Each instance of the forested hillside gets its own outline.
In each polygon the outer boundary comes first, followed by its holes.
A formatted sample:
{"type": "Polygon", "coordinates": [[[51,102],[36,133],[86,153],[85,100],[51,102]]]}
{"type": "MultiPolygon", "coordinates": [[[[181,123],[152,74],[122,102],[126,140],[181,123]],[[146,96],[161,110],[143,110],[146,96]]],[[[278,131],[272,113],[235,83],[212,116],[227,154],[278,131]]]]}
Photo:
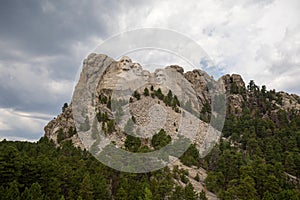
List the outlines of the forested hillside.
{"type": "Polygon", "coordinates": [[[239,95],[243,96],[242,110],[239,114],[235,109],[232,113],[228,107],[228,112],[223,131],[223,136],[219,145],[216,146],[204,160],[203,165],[209,172],[206,182],[208,189],[218,194],[219,198],[226,199],[299,199],[300,173],[300,120],[299,111],[292,109],[283,110],[279,107],[283,105],[282,98],[282,93],[276,93],[275,90],[267,91],[264,85],[261,90],[252,80],[247,87],[247,92],[238,88],[233,84],[229,95],[239,95]]]}
{"type": "MultiPolygon", "coordinates": [[[[201,167],[207,170],[208,175],[205,181],[207,191],[212,191],[222,199],[262,199],[267,200],[300,199],[300,118],[299,111],[295,109],[285,108],[283,93],[278,93],[273,90],[267,91],[265,85],[260,89],[252,80],[246,88],[240,87],[233,82],[229,85],[227,115],[220,142],[213,149],[205,158],[200,159],[198,150],[193,143],[180,159],[185,166],[201,167]],[[232,97],[242,99],[238,105],[233,103],[232,97]]],[[[157,171],[137,174],[120,172],[103,165],[88,152],[72,145],[71,140],[62,140],[59,147],[45,136],[40,139],[37,143],[4,141],[0,142],[0,199],[29,199],[104,199],[129,200],[172,199],[176,200],[187,199],[206,199],[205,191],[195,191],[188,177],[190,172],[174,166],[173,170],[167,167],[157,171]]],[[[168,143],[170,139],[162,129],[152,140],[152,144],[158,149],[168,143]]],[[[134,139],[128,138],[126,144],[127,150],[136,151],[141,149],[134,150],[136,143],[134,139]]],[[[210,109],[202,109],[201,116],[209,120],[210,114],[210,109]]],[[[193,180],[200,182],[198,174],[193,180]]]]}
{"type": "Polygon", "coordinates": [[[50,142],[46,137],[42,137],[38,143],[1,141],[0,146],[0,180],[1,184],[0,189],[0,199],[20,199],[24,200],[35,199],[99,199],[103,200],[112,198],[120,200],[127,199],[133,200],[140,199],[146,200],[153,199],[195,199],[204,193],[196,195],[192,185],[188,184],[184,187],[175,186],[174,177],[184,177],[187,172],[180,170],[174,170],[172,173],[168,167],[157,171],[141,174],[125,173],[114,170],[103,165],[86,151],[74,147],[70,141],[64,142],[60,148],[56,148],[53,142],[50,142]]]}
{"type": "MultiPolygon", "coordinates": [[[[75,147],[71,140],[57,138],[58,144],[44,136],[37,143],[2,141],[0,144],[0,172],[1,180],[0,193],[3,194],[0,199],[90,199],[142,200],[159,199],[206,199],[206,195],[204,191],[196,191],[188,179],[189,171],[181,169],[175,165],[172,170],[168,167],[153,172],[145,173],[126,173],[115,170],[104,165],[91,155],[89,151],[83,150],[79,147],[75,147]]],[[[141,139],[127,134],[124,147],[127,151],[136,152],[147,152],[152,151],[146,145],[142,145],[141,139]]],[[[187,166],[191,166],[200,167],[200,160],[199,153],[195,145],[191,145],[180,159],[187,166]]],[[[162,148],[171,141],[171,137],[167,135],[165,130],[161,129],[158,133],[153,136],[151,140],[151,144],[155,150],[162,148]]],[[[100,122],[109,121],[107,113],[97,115],[100,122]]],[[[200,178],[198,174],[192,178],[197,182],[200,182],[200,178]]],[[[172,94],[169,91],[170,102],[173,102],[172,94]]],[[[163,94],[152,89],[156,93],[163,98],[163,94]]],[[[136,91],[135,96],[141,96],[136,91]]],[[[128,124],[126,129],[131,129],[128,124]]],[[[67,133],[77,132],[72,130],[67,133]]],[[[174,110],[178,104],[174,104],[174,110]]],[[[146,91],[143,95],[148,96],[146,91]]],[[[61,133],[63,129],[58,129],[61,133]]],[[[58,136],[63,135],[58,133],[58,136]]]]}

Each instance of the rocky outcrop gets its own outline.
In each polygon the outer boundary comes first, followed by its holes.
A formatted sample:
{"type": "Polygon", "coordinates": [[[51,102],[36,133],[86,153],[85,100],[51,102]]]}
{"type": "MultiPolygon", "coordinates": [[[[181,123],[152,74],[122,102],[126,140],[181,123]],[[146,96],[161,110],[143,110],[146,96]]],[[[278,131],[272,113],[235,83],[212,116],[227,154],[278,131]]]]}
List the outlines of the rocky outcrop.
{"type": "Polygon", "coordinates": [[[221,77],[221,79],[224,84],[224,89],[226,90],[227,100],[227,108],[228,106],[227,112],[235,115],[241,115],[242,113],[242,107],[246,97],[247,97],[246,93],[246,89],[245,84],[241,76],[237,74],[233,74],[231,75],[227,74],[221,77]]]}
{"type": "Polygon", "coordinates": [[[135,116],[138,125],[142,126],[142,131],[146,136],[151,136],[162,128],[174,139],[179,132],[194,142],[200,151],[200,155],[204,156],[218,139],[220,137],[220,133],[206,123],[198,119],[193,112],[199,113],[204,104],[210,101],[209,88],[213,81],[212,77],[200,70],[195,70],[185,73],[182,67],[175,65],[168,66],[164,69],[158,69],[153,73],[144,70],[140,64],[132,62],[130,58],[124,57],[119,61],[115,61],[105,55],[91,53],[83,62],[83,68],[72,99],[71,106],[45,127],[45,135],[53,140],[59,145],[57,139],[58,131],[63,132],[62,140],[71,139],[78,146],[90,149],[95,142],[93,131],[107,129],[107,124],[102,125],[105,122],[95,123],[97,113],[106,113],[109,120],[114,120],[114,108],[108,108],[108,102],[103,103],[103,101],[118,101],[123,99],[129,99],[135,90],[142,94],[146,86],[150,92],[152,86],[154,91],[161,90],[162,94],[167,95],[170,90],[183,106],[177,113],[172,108],[165,105],[162,100],[149,97],[144,97],[138,102],[120,107],[124,111],[123,118],[125,119],[116,123],[113,133],[109,134],[108,138],[119,146],[124,145],[125,137],[123,130],[130,116],[135,116]],[[68,137],[69,128],[76,128],[80,132],[68,137]],[[149,117],[148,113],[152,112],[153,118],[149,117]],[[77,136],[81,133],[80,137],[77,136]]]}
{"type": "Polygon", "coordinates": [[[193,88],[196,92],[199,100],[203,106],[206,102],[210,102],[209,87],[208,82],[209,84],[212,80],[213,82],[213,78],[211,77],[205,72],[201,70],[192,70],[194,71],[189,71],[184,74],[185,78],[191,83],[193,88]]]}
{"type": "MultiPolygon", "coordinates": [[[[213,80],[207,73],[201,70],[195,70],[184,73],[183,68],[177,65],[168,66],[164,69],[159,69],[152,73],[143,69],[139,63],[133,63],[131,59],[127,57],[123,57],[120,61],[116,61],[106,55],[91,53],[83,62],[83,68],[75,91],[81,91],[73,94],[72,105],[45,126],[45,136],[57,142],[57,135],[59,130],[62,129],[67,139],[69,129],[76,127],[73,117],[75,115],[78,120],[83,124],[87,117],[81,114],[94,107],[96,112],[100,111],[108,113],[109,118],[113,118],[113,113],[99,102],[99,95],[103,95],[107,97],[115,95],[122,96],[127,98],[132,95],[133,91],[138,90],[143,94],[143,90],[146,85],[150,91],[150,84],[156,89],[160,88],[165,95],[170,89],[181,100],[181,104],[185,104],[190,98],[195,101],[190,103],[199,113],[204,105],[211,102],[211,92],[213,80]],[[72,107],[76,108],[76,112],[72,111],[72,107]],[[85,105],[82,109],[80,105],[85,105]]],[[[227,100],[227,112],[236,115],[241,115],[244,106],[248,103],[255,105],[259,104],[259,101],[253,99],[253,93],[249,92],[241,76],[237,74],[225,74],[220,80],[226,92],[227,100]]],[[[276,118],[276,112],[279,110],[292,111],[299,114],[300,108],[300,97],[294,94],[291,95],[284,92],[279,92],[275,94],[277,99],[269,100],[273,110],[269,117],[276,118]]],[[[143,103],[137,105],[130,112],[137,114],[138,121],[142,119],[148,119],[138,114],[137,110],[142,111],[146,108],[143,103]]],[[[168,114],[168,120],[174,124],[179,124],[176,112],[168,114]]],[[[82,146],[81,142],[76,134],[71,137],[73,142],[79,146],[82,146]]],[[[177,127],[168,124],[165,129],[172,134],[177,127]]],[[[200,146],[205,138],[203,135],[198,137],[194,142],[200,146]]],[[[209,127],[205,123],[200,127],[209,127]]],[[[88,116],[94,119],[95,116],[88,116]]],[[[124,141],[124,136],[121,137],[124,141]]]]}
{"type": "Polygon", "coordinates": [[[278,93],[280,97],[281,99],[282,97],[282,103],[281,105],[277,105],[282,109],[288,111],[295,110],[299,115],[300,107],[300,97],[295,94],[290,94],[281,91],[281,92],[278,93]]]}
{"type": "MultiPolygon", "coordinates": [[[[192,184],[195,190],[196,191],[201,192],[202,190],[205,191],[207,199],[210,200],[216,200],[218,199],[216,195],[206,190],[205,181],[205,180],[207,176],[207,172],[203,168],[189,167],[183,164],[178,159],[174,158],[173,157],[174,161],[173,163],[167,166],[174,172],[174,168],[176,167],[180,170],[183,170],[188,172],[188,176],[187,174],[186,176],[191,184],[192,184]],[[199,180],[195,180],[195,178],[198,174],[199,177],[199,180]]],[[[183,187],[185,187],[186,184],[179,180],[173,180],[179,185],[183,187]]]]}
{"type": "Polygon", "coordinates": [[[184,72],[184,69],[181,67],[177,65],[169,65],[171,66],[167,66],[166,69],[170,69],[168,68],[174,69],[181,74],[185,73],[184,72]]]}
{"type": "Polygon", "coordinates": [[[237,74],[233,74],[231,75],[227,74],[223,76],[222,75],[222,79],[224,83],[226,91],[230,92],[232,84],[234,84],[239,88],[245,88],[245,84],[241,76],[237,74]]]}
{"type": "Polygon", "coordinates": [[[84,148],[79,137],[78,136],[76,132],[76,129],[72,113],[72,108],[70,105],[68,108],[64,109],[64,111],[59,115],[48,123],[44,128],[45,134],[45,136],[54,141],[58,145],[57,140],[58,142],[58,137],[59,133],[63,135],[59,136],[63,139],[71,140],[74,145],[79,147],[84,148]]]}

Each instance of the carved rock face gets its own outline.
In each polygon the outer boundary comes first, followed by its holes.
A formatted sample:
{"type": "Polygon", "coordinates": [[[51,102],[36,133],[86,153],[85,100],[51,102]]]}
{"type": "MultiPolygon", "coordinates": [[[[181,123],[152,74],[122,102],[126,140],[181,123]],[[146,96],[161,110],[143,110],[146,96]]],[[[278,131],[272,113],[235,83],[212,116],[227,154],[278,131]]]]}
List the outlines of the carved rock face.
{"type": "Polygon", "coordinates": [[[138,63],[134,63],[132,66],[133,72],[136,74],[134,75],[141,76],[142,76],[142,72],[143,70],[140,64],[138,63]]]}
{"type": "Polygon", "coordinates": [[[149,81],[151,75],[149,71],[145,70],[143,70],[142,73],[143,78],[145,81],[149,81]]]}
{"type": "Polygon", "coordinates": [[[129,71],[130,70],[132,65],[132,61],[129,57],[125,56],[123,56],[119,62],[119,68],[125,71],[129,71]]]}
{"type": "Polygon", "coordinates": [[[160,70],[156,72],[155,75],[155,80],[157,84],[163,84],[166,80],[166,76],[164,72],[162,71],[164,70],[160,70]]]}

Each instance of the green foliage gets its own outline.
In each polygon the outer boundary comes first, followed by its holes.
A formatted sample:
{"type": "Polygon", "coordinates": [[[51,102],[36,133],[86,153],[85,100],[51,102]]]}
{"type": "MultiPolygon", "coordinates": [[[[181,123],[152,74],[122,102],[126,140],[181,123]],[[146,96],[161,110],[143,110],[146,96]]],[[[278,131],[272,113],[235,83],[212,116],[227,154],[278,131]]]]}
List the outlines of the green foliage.
{"type": "Polygon", "coordinates": [[[183,183],[187,184],[189,181],[187,177],[183,174],[180,175],[180,179],[183,183]]]}
{"type": "Polygon", "coordinates": [[[62,112],[64,112],[68,107],[68,103],[64,103],[63,107],[62,108],[62,112]]]}
{"type": "Polygon", "coordinates": [[[115,130],[115,121],[112,119],[110,119],[107,123],[107,129],[108,133],[113,133],[115,130]]]}
{"type": "Polygon", "coordinates": [[[168,135],[166,133],[164,129],[161,129],[158,133],[153,136],[151,142],[152,146],[156,149],[159,149],[165,146],[171,141],[171,137],[168,135]]]}
{"type": "Polygon", "coordinates": [[[33,183],[30,188],[29,191],[29,192],[32,197],[32,199],[39,200],[43,200],[43,196],[41,188],[42,187],[38,184],[40,183],[33,183]]]}
{"type": "Polygon", "coordinates": [[[107,104],[107,100],[108,100],[106,96],[104,94],[100,94],[99,97],[99,101],[103,104],[107,104]]]}
{"type": "Polygon", "coordinates": [[[111,99],[110,95],[107,103],[107,108],[112,109],[111,105],[112,105],[111,99]]]}
{"type": "Polygon", "coordinates": [[[251,79],[247,87],[247,89],[250,91],[254,91],[258,89],[258,86],[256,86],[254,81],[252,80],[251,79]]]}
{"type": "Polygon", "coordinates": [[[84,171],[89,177],[99,174],[97,180],[91,182],[90,188],[93,193],[97,194],[98,199],[110,199],[100,197],[108,197],[108,188],[107,181],[104,179],[107,175],[109,169],[102,165],[90,155],[86,152],[73,147],[70,142],[65,142],[61,143],[61,148],[56,149],[54,144],[45,138],[42,138],[38,143],[18,142],[10,142],[4,141],[0,142],[0,173],[1,177],[0,182],[1,197],[6,197],[3,199],[46,199],[59,199],[63,196],[67,199],[76,199],[79,195],[80,183],[86,187],[87,180],[84,177],[84,171]],[[101,183],[102,191],[99,192],[99,187],[98,183],[101,183]],[[99,182],[101,176],[103,181],[99,182]]]}
{"type": "Polygon", "coordinates": [[[193,178],[198,182],[200,182],[200,177],[198,173],[197,173],[195,177],[193,178]]]}
{"type": "Polygon", "coordinates": [[[65,137],[65,136],[62,128],[60,128],[57,132],[57,142],[59,143],[66,138],[65,137]]]}
{"type": "Polygon", "coordinates": [[[144,94],[143,92],[144,96],[149,96],[149,91],[147,87],[144,89],[144,94]]]}
{"type": "MultiPolygon", "coordinates": [[[[105,200],[114,199],[122,199],[131,200],[142,199],[146,200],[153,199],[166,199],[175,195],[172,189],[176,186],[169,168],[165,168],[152,172],[140,174],[125,173],[116,171],[103,165],[86,151],[81,150],[72,146],[71,142],[63,142],[60,148],[56,148],[54,143],[50,142],[47,138],[41,138],[40,142],[35,143],[23,142],[12,142],[4,141],[0,142],[0,173],[1,177],[0,182],[0,199],[20,199],[24,200],[39,199],[97,199],[105,200]]],[[[185,193],[191,195],[190,188],[185,193]]]]}
{"type": "Polygon", "coordinates": [[[19,184],[15,179],[13,182],[9,183],[9,187],[7,189],[5,193],[7,194],[5,194],[6,198],[5,199],[19,200],[20,199],[20,195],[19,188],[18,189],[19,184]]]}
{"type": "Polygon", "coordinates": [[[139,92],[138,91],[134,91],[133,95],[132,96],[136,98],[138,100],[140,100],[140,96],[141,97],[139,92]]]}
{"type": "Polygon", "coordinates": [[[83,177],[83,179],[80,185],[79,194],[82,198],[88,200],[92,200],[93,198],[93,186],[91,180],[91,179],[88,173],[85,173],[83,177]]]}
{"type": "Polygon", "coordinates": [[[193,165],[199,167],[200,165],[200,159],[199,152],[195,145],[196,144],[191,144],[189,147],[180,158],[180,161],[184,164],[188,166],[192,166],[193,165]]]}
{"type": "Polygon", "coordinates": [[[239,94],[239,89],[236,83],[234,82],[232,83],[231,84],[230,89],[230,93],[233,94],[239,94]]]}
{"type": "Polygon", "coordinates": [[[68,137],[72,137],[73,135],[77,134],[77,131],[75,127],[69,127],[68,132],[68,137]]]}
{"type": "Polygon", "coordinates": [[[133,115],[131,118],[134,124],[135,122],[136,124],[136,119],[133,115]]]}
{"type": "Polygon", "coordinates": [[[156,94],[154,95],[158,97],[158,99],[163,100],[164,99],[164,95],[161,90],[162,89],[158,88],[159,89],[154,92],[156,94]]]}
{"type": "Polygon", "coordinates": [[[141,141],[140,138],[135,137],[131,135],[127,135],[125,142],[125,145],[126,149],[127,149],[132,152],[137,152],[141,145],[141,141]]]}
{"type": "Polygon", "coordinates": [[[196,200],[197,198],[197,196],[191,183],[188,183],[185,188],[184,191],[185,195],[185,199],[188,200],[196,200]]]}
{"type": "Polygon", "coordinates": [[[127,200],[128,198],[127,192],[126,192],[122,186],[117,190],[117,191],[115,199],[118,200],[127,200]]]}
{"type": "Polygon", "coordinates": [[[107,112],[103,113],[102,113],[99,111],[96,115],[98,122],[104,122],[104,123],[109,121],[108,115],[107,112]]]}
{"type": "Polygon", "coordinates": [[[204,160],[204,166],[206,166],[209,172],[206,181],[207,189],[216,193],[223,199],[287,199],[294,198],[296,199],[300,197],[300,193],[296,190],[297,186],[290,181],[287,181],[287,177],[291,175],[299,177],[300,173],[299,152],[300,142],[298,134],[300,127],[298,115],[291,115],[281,110],[278,111],[275,118],[261,118],[259,113],[266,113],[270,112],[267,107],[264,111],[263,106],[266,96],[275,99],[273,91],[268,92],[264,86],[260,92],[258,85],[257,87],[252,81],[247,88],[250,92],[250,101],[261,99],[248,108],[244,106],[242,116],[237,116],[229,114],[226,119],[223,131],[223,136],[227,138],[220,141],[220,144],[216,146],[204,160]]]}
{"type": "Polygon", "coordinates": [[[211,117],[211,107],[209,102],[207,101],[206,101],[201,110],[200,115],[200,119],[206,122],[209,122],[211,117]]]}
{"type": "MultiPolygon", "coordinates": [[[[155,91],[154,88],[150,90],[154,92],[151,93],[151,97],[153,98],[157,97],[158,99],[163,101],[164,102],[166,106],[172,107],[172,108],[175,112],[179,113],[181,112],[179,108],[180,104],[180,103],[176,95],[173,95],[172,91],[170,90],[169,90],[167,95],[165,96],[162,92],[160,88],[159,88],[156,90],[155,91]]],[[[158,101],[158,105],[160,102],[161,101],[158,101]]]]}
{"type": "Polygon", "coordinates": [[[152,194],[151,190],[147,187],[145,187],[144,194],[144,198],[142,199],[147,200],[152,200],[153,196],[152,198],[152,194]]]}
{"type": "Polygon", "coordinates": [[[69,127],[68,132],[63,132],[65,131],[61,128],[56,132],[57,134],[57,142],[60,143],[62,143],[60,142],[67,138],[69,138],[76,134],[77,134],[76,128],[72,127],[69,127]]]}
{"type": "Polygon", "coordinates": [[[174,191],[170,199],[173,200],[175,200],[184,199],[185,197],[184,189],[182,187],[178,186],[176,186],[174,191]]]}
{"type": "Polygon", "coordinates": [[[202,190],[199,195],[199,199],[202,200],[208,200],[204,191],[202,190]]]}

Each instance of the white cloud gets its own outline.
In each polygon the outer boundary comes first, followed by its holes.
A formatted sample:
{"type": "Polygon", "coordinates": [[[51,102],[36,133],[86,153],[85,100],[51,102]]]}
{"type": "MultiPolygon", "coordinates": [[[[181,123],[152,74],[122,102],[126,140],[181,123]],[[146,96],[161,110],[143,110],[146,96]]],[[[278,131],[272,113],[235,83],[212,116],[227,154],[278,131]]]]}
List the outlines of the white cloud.
{"type": "Polygon", "coordinates": [[[264,77],[259,77],[259,79],[267,85],[273,85],[275,89],[282,90],[289,90],[295,92],[299,94],[300,92],[299,86],[300,62],[300,57],[299,59],[300,51],[300,26],[299,26],[292,30],[287,29],[284,36],[282,40],[272,45],[263,44],[259,50],[258,48],[257,55],[257,60],[261,62],[265,70],[264,77]]]}
{"type": "Polygon", "coordinates": [[[14,139],[18,139],[25,140],[23,139],[35,140],[39,139],[43,134],[43,128],[46,124],[52,117],[51,115],[41,113],[27,112],[23,112],[12,109],[2,108],[0,108],[0,140],[5,139],[13,140],[14,139]]]}
{"type": "Polygon", "coordinates": [[[21,102],[30,104],[30,106],[34,106],[34,104],[40,104],[47,105],[62,99],[61,97],[70,98],[73,84],[73,80],[55,79],[51,77],[49,69],[52,69],[47,66],[51,61],[49,61],[56,58],[40,57],[36,57],[29,61],[17,62],[19,61],[5,63],[7,62],[0,63],[0,82],[2,90],[10,91],[14,94],[9,97],[10,101],[17,102],[21,102]]]}
{"type": "Polygon", "coordinates": [[[299,47],[299,34],[300,16],[299,12],[300,4],[298,0],[294,0],[256,1],[252,0],[246,1],[225,1],[215,0],[191,1],[187,2],[179,1],[152,1],[146,5],[140,8],[130,10],[119,14],[119,21],[123,21],[120,27],[121,31],[143,27],[157,27],[173,29],[187,35],[198,42],[220,68],[224,73],[239,73],[244,77],[246,84],[250,79],[254,79],[258,85],[266,84],[270,88],[275,88],[279,90],[283,90],[300,93],[295,88],[300,88],[300,83],[292,81],[288,84],[286,80],[295,78],[294,73],[300,74],[298,70],[294,71],[289,75],[285,74],[283,79],[279,77],[283,74],[274,72],[282,70],[278,64],[289,66],[289,70],[299,67],[295,59],[299,57],[298,49],[299,47]]]}

